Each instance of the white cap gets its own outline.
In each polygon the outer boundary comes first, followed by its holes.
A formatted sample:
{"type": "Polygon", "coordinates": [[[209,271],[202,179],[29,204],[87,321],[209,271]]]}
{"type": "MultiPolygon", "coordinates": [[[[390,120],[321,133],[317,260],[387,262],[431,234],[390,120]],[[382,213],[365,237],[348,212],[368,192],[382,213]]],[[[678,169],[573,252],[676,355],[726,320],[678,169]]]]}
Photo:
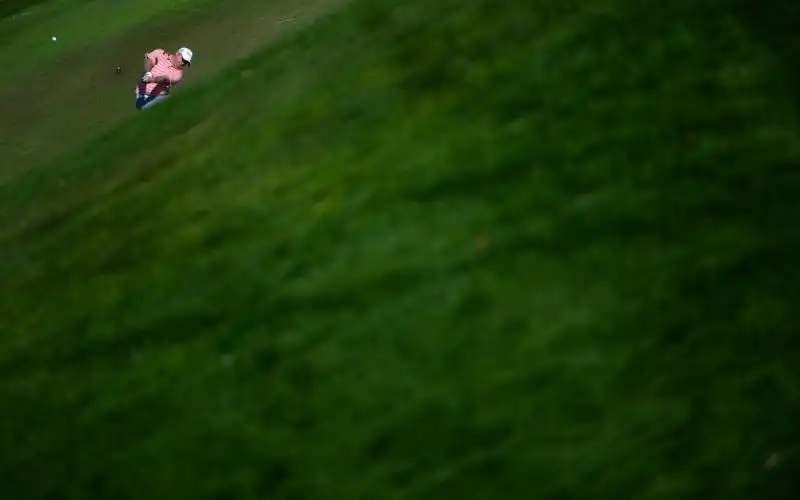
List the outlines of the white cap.
{"type": "Polygon", "coordinates": [[[190,65],[192,60],[193,54],[192,50],[186,47],[183,47],[178,50],[178,52],[186,63],[190,65]]]}

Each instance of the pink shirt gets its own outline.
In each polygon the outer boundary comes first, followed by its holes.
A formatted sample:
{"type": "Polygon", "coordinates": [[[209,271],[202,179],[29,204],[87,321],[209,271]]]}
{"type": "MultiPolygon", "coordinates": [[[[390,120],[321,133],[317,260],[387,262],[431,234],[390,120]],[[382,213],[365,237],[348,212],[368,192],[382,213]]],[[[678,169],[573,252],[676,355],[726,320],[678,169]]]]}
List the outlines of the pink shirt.
{"type": "MultiPolygon", "coordinates": [[[[171,85],[177,84],[181,79],[184,71],[173,64],[174,55],[166,52],[162,49],[156,49],[146,55],[153,65],[150,73],[155,77],[164,76],[169,78],[171,85]]],[[[168,92],[169,88],[165,84],[147,83],[146,85],[140,84],[137,88],[138,95],[144,86],[146,95],[159,95],[168,92]]]]}

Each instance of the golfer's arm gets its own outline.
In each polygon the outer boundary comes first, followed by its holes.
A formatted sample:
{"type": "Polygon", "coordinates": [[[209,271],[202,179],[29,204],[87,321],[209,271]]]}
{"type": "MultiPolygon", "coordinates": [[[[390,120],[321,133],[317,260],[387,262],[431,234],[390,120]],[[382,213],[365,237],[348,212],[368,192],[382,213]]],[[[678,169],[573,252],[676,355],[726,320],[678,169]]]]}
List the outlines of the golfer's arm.
{"type": "Polygon", "coordinates": [[[145,54],[144,59],[144,68],[145,72],[150,72],[154,66],[153,62],[147,54],[145,54]]]}
{"type": "Polygon", "coordinates": [[[154,83],[161,84],[170,85],[173,83],[168,76],[156,76],[152,78],[154,83]]]}

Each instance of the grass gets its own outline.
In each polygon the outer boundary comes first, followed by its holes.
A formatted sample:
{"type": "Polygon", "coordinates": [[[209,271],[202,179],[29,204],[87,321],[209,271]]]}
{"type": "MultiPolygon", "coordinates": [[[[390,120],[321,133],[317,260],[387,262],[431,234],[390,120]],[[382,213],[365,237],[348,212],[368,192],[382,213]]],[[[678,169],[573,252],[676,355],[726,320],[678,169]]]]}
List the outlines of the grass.
{"type": "MultiPolygon", "coordinates": [[[[227,69],[217,79],[191,89],[0,187],[0,402],[0,469],[6,471],[2,498],[496,498],[791,498],[798,465],[799,356],[793,345],[800,288],[798,206],[800,144],[796,92],[786,63],[797,39],[747,15],[746,5],[734,1],[676,2],[660,9],[630,0],[518,3],[499,9],[494,2],[355,2],[351,6],[227,69]]],[[[781,22],[796,13],[785,5],[781,22]]]]}
{"type": "MultiPolygon", "coordinates": [[[[203,1],[193,0],[173,0],[168,2],[149,0],[142,0],[138,2],[107,2],[98,0],[66,3],[51,1],[42,4],[41,8],[33,11],[26,17],[7,18],[0,22],[0,38],[4,41],[0,54],[0,65],[12,75],[23,75],[49,63],[69,51],[84,49],[84,57],[95,52],[94,47],[115,34],[147,21],[153,21],[171,14],[202,6],[203,1]],[[101,20],[100,24],[88,25],[86,20],[101,20]],[[51,42],[51,36],[58,36],[58,43],[51,42]]],[[[138,54],[151,47],[143,46],[138,54]]]]}

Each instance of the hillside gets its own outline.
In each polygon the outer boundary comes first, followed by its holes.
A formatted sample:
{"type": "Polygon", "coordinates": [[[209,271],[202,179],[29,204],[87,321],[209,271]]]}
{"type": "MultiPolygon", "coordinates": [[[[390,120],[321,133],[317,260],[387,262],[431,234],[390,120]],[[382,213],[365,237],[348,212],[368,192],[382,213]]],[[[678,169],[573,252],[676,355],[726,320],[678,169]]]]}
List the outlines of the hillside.
{"type": "Polygon", "coordinates": [[[736,0],[676,1],[663,8],[635,0],[517,3],[354,0],[351,4],[96,137],[0,185],[0,471],[0,498],[229,499],[391,499],[588,498],[789,500],[800,465],[800,355],[794,346],[800,290],[800,203],[800,129],[795,68],[797,8],[777,1],[763,9],[736,0]]]}

